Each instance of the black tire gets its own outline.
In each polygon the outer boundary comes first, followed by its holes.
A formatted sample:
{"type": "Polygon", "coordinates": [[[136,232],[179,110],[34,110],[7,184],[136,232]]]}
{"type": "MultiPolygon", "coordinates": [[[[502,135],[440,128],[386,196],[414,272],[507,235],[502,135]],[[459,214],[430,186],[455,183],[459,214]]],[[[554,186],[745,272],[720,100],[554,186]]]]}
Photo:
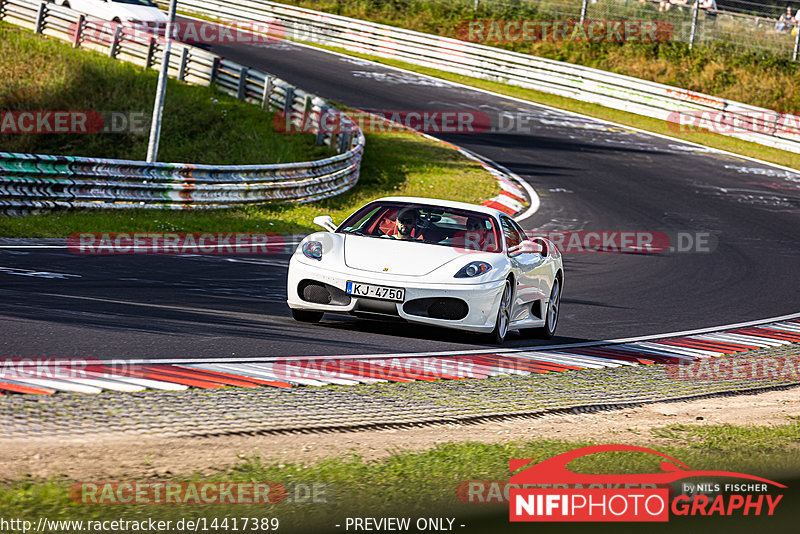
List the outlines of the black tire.
{"type": "Polygon", "coordinates": [[[557,325],[560,310],[561,288],[560,279],[556,278],[553,284],[545,315],[545,324],[543,327],[531,329],[527,332],[533,337],[544,339],[550,339],[554,336],[557,325]]]}
{"type": "Polygon", "coordinates": [[[494,329],[490,335],[491,341],[496,344],[503,345],[509,331],[510,321],[510,311],[513,294],[511,285],[511,281],[507,279],[499,307],[494,329]]]}
{"type": "Polygon", "coordinates": [[[323,316],[323,312],[294,309],[291,308],[292,316],[296,321],[310,323],[318,323],[323,316]]]}

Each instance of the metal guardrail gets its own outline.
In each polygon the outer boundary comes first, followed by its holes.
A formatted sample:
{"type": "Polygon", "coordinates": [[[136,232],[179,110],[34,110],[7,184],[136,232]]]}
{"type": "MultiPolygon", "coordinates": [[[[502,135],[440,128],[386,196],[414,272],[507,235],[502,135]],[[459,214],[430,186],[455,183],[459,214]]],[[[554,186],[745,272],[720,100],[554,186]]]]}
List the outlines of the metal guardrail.
{"type": "Polygon", "coordinates": [[[675,123],[680,117],[705,112],[724,125],[738,125],[738,129],[724,134],[767,146],[800,153],[800,117],[623,75],[487,46],[262,0],[238,0],[234,3],[217,0],[180,0],[181,9],[222,20],[275,21],[284,27],[286,38],[343,48],[355,52],[397,60],[459,74],[537,90],[675,123]]]}
{"type": "MultiPolygon", "coordinates": [[[[350,125],[343,133],[330,133],[318,127],[322,113],[339,114],[327,102],[278,78],[182,43],[173,43],[173,52],[170,56],[170,75],[188,83],[217,86],[227,93],[270,110],[304,112],[287,115],[295,126],[305,118],[304,130],[317,134],[317,143],[330,146],[338,155],[312,162],[231,166],[160,163],[66,156],[0,153],[0,210],[16,210],[73,207],[118,208],[222,208],[273,201],[311,202],[344,192],[357,183],[365,141],[362,131],[343,114],[339,122],[350,125]]],[[[128,38],[120,26],[101,25],[70,9],[50,3],[21,0],[0,0],[0,20],[31,29],[35,32],[72,42],[73,46],[95,50],[148,68],[159,66],[164,45],[154,36],[147,41],[128,38]]]]}

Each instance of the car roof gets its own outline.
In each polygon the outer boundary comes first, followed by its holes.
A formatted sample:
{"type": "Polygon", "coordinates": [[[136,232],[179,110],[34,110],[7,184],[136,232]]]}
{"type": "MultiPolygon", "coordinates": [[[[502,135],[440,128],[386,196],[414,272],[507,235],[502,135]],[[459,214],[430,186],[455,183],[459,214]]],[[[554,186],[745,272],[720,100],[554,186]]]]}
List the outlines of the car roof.
{"type": "Polygon", "coordinates": [[[394,196],[390,197],[382,197],[372,202],[386,201],[401,202],[412,204],[418,204],[466,210],[482,213],[493,216],[497,218],[501,215],[507,215],[500,211],[490,207],[462,202],[431,198],[417,197],[394,196]]]}

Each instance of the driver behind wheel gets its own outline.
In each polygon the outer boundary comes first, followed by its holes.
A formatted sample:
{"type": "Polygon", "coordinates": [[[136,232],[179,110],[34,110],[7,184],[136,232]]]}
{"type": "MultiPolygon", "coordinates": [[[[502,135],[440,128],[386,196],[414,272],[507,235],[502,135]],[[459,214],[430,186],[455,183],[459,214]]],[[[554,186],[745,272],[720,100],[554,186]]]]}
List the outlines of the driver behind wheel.
{"type": "Polygon", "coordinates": [[[419,212],[415,209],[411,208],[407,208],[399,211],[396,221],[396,232],[393,237],[405,240],[422,239],[421,231],[418,227],[419,219],[419,212]]]}

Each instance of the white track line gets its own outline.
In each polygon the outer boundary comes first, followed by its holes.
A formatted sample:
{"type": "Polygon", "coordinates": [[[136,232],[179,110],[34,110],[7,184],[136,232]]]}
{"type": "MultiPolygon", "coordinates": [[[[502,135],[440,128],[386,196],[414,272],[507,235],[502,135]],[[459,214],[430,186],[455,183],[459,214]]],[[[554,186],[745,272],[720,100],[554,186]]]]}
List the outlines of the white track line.
{"type": "Polygon", "coordinates": [[[566,365],[591,369],[601,369],[609,366],[594,360],[580,360],[572,354],[552,352],[541,352],[532,351],[513,355],[516,357],[547,363],[552,363],[558,365],[566,365]]]}
{"type": "Polygon", "coordinates": [[[659,350],[665,350],[681,354],[703,358],[708,357],[717,357],[722,356],[721,352],[708,350],[689,347],[678,346],[658,343],[659,342],[643,342],[637,345],[652,348],[659,350]]]}
{"type": "Polygon", "coordinates": [[[740,344],[760,346],[764,348],[769,347],[777,347],[786,344],[791,344],[791,342],[786,341],[769,339],[755,336],[747,336],[736,334],[722,333],[706,337],[714,337],[723,341],[728,340],[732,342],[740,342],[740,344]]]}
{"type": "Polygon", "coordinates": [[[574,363],[571,365],[580,366],[584,366],[587,364],[594,364],[603,367],[609,367],[611,368],[620,367],[624,365],[637,365],[630,362],[616,359],[612,356],[607,357],[603,357],[584,355],[577,355],[567,352],[553,351],[546,353],[570,359],[568,360],[574,363]]]}
{"type": "Polygon", "coordinates": [[[647,346],[643,346],[638,343],[633,343],[631,344],[627,344],[615,345],[613,348],[625,349],[629,351],[677,359],[693,360],[697,358],[694,356],[689,356],[683,353],[674,352],[660,346],[658,348],[647,346]]]}
{"type": "Polygon", "coordinates": [[[773,330],[781,331],[800,334],[800,325],[796,324],[786,323],[778,323],[776,324],[772,324],[763,326],[763,328],[767,328],[773,330]]]}
{"type": "Polygon", "coordinates": [[[115,380],[128,382],[129,383],[139,385],[145,388],[169,391],[185,391],[190,386],[159,380],[142,378],[138,377],[115,375],[112,372],[109,376],[115,380]]]}

